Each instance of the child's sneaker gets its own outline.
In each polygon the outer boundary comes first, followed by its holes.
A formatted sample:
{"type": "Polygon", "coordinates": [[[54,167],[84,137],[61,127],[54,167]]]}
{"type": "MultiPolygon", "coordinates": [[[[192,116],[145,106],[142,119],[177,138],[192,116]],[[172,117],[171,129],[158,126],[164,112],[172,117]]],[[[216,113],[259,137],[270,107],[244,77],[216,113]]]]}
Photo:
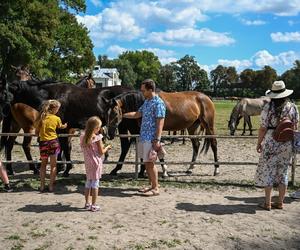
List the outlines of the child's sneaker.
{"type": "Polygon", "coordinates": [[[90,211],[95,212],[99,211],[100,209],[100,207],[96,205],[91,205],[91,207],[90,211]]]}
{"type": "Polygon", "coordinates": [[[9,184],[5,184],[4,189],[6,192],[12,192],[13,190],[9,184]]]}
{"type": "Polygon", "coordinates": [[[85,205],[85,209],[90,210],[91,208],[91,204],[90,203],[86,203],[85,205]]]}

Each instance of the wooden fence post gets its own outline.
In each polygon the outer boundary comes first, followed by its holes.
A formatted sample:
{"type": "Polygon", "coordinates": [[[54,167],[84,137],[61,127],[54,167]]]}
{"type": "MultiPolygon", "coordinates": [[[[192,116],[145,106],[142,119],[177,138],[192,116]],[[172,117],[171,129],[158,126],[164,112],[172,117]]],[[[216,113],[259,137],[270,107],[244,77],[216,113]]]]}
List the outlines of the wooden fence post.
{"type": "Polygon", "coordinates": [[[135,146],[135,163],[136,161],[135,166],[135,178],[137,181],[138,177],[139,165],[137,162],[139,161],[138,156],[138,137],[136,137],[135,140],[136,141],[135,146]]]}
{"type": "Polygon", "coordinates": [[[291,174],[291,178],[292,186],[295,186],[295,173],[297,161],[297,156],[296,158],[297,154],[295,153],[293,154],[292,163],[291,174]]]}

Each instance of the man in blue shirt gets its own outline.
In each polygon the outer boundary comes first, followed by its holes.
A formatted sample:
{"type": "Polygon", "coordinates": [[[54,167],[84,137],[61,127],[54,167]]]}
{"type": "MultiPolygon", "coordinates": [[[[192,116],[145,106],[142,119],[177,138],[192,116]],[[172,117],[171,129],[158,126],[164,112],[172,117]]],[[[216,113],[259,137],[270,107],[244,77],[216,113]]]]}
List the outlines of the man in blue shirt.
{"type": "Polygon", "coordinates": [[[132,119],[142,118],[141,130],[140,131],[140,136],[138,144],[138,153],[140,158],[142,158],[145,163],[146,170],[148,177],[150,181],[151,187],[139,190],[146,196],[153,196],[159,194],[158,179],[158,172],[157,168],[154,163],[153,160],[149,159],[149,155],[151,148],[160,148],[160,141],[164,123],[164,119],[166,114],[166,109],[165,105],[163,101],[155,92],[155,82],[151,79],[147,79],[142,82],[141,87],[141,91],[146,99],[142,106],[135,112],[131,112],[123,114],[123,118],[134,118],[132,119]]]}

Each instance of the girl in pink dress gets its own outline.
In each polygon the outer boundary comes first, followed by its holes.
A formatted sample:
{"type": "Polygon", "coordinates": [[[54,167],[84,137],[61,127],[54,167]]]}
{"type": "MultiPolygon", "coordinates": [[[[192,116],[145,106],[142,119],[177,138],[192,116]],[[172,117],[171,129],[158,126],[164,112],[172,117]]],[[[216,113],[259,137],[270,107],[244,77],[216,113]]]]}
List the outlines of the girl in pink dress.
{"type": "Polygon", "coordinates": [[[86,124],[85,132],[81,135],[80,140],[80,145],[83,152],[85,164],[86,173],[85,196],[85,208],[91,211],[95,212],[101,209],[96,204],[96,200],[98,195],[99,181],[101,177],[102,171],[103,162],[102,157],[111,147],[110,145],[105,147],[102,142],[103,136],[99,133],[102,123],[100,119],[96,116],[94,116],[89,118],[86,124]],[[90,196],[92,196],[92,201],[90,204],[90,196]]]}

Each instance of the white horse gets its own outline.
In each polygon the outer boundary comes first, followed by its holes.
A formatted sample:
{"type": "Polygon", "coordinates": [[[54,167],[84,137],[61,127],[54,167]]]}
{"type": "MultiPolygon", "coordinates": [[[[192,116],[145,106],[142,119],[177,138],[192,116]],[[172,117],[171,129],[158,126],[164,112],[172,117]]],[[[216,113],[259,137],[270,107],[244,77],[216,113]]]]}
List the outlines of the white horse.
{"type": "Polygon", "coordinates": [[[247,123],[250,131],[250,135],[252,135],[252,125],[250,117],[260,115],[263,108],[265,104],[270,102],[270,98],[266,97],[262,97],[260,98],[254,98],[256,99],[248,98],[244,98],[242,99],[236,104],[231,113],[229,122],[228,123],[228,127],[230,131],[230,135],[234,135],[236,129],[238,125],[241,118],[244,118],[244,124],[242,136],[243,135],[245,134],[246,126],[247,123]]]}

